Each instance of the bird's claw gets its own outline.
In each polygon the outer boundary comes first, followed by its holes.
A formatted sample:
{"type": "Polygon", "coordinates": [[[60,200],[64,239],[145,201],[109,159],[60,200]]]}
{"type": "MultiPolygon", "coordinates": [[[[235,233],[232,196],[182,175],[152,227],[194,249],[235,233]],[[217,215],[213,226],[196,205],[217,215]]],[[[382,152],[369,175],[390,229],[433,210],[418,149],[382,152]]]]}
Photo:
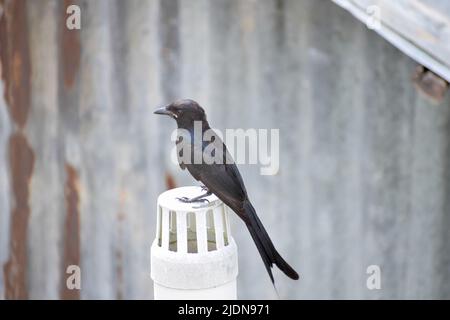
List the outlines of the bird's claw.
{"type": "Polygon", "coordinates": [[[209,200],[207,199],[202,198],[198,199],[190,199],[186,197],[177,197],[176,199],[184,203],[198,203],[196,202],[203,203],[209,203],[209,200]]]}
{"type": "Polygon", "coordinates": [[[189,199],[186,197],[177,197],[176,199],[181,202],[186,203],[188,203],[189,199]]]}
{"type": "Polygon", "coordinates": [[[202,185],[200,186],[202,191],[208,191],[208,188],[204,185],[202,185]]]}
{"type": "Polygon", "coordinates": [[[209,204],[201,204],[197,206],[192,206],[193,209],[197,209],[208,208],[209,206],[209,204]]]}

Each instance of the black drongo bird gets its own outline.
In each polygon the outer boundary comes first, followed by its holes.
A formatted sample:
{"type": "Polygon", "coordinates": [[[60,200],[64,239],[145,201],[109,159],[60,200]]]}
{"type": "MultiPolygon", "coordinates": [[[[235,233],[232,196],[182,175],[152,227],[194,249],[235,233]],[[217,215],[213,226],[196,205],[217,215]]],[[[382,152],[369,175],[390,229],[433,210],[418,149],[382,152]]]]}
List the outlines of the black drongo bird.
{"type": "Polygon", "coordinates": [[[248,197],[243,181],[237,167],[219,136],[213,134],[208,142],[203,140],[206,132],[213,132],[209,126],[204,110],[195,101],[186,99],[177,101],[155,111],[155,114],[167,115],[175,119],[180,130],[188,133],[182,136],[177,139],[178,160],[181,168],[188,170],[195,179],[203,183],[207,192],[200,196],[190,199],[184,198],[178,199],[185,202],[194,202],[203,201],[205,196],[213,193],[237,214],[246,224],[255,243],[273,284],[274,280],[271,268],[274,264],[289,277],[296,280],[299,278],[298,274],[280,255],[276,250],[270,238],[258,217],[248,197]],[[224,161],[203,161],[206,154],[212,157],[224,161]],[[200,131],[201,137],[194,137],[196,124],[200,131]],[[212,143],[214,147],[208,147],[212,143]],[[188,155],[183,153],[191,153],[188,155]]]}

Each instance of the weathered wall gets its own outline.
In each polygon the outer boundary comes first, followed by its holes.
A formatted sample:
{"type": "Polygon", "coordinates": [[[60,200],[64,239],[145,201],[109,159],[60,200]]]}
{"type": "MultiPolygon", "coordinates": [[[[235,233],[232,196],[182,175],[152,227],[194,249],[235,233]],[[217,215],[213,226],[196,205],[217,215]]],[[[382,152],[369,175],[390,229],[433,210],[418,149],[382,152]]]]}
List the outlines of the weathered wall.
{"type": "MultiPolygon", "coordinates": [[[[274,176],[260,176],[258,166],[239,166],[255,206],[281,253],[300,271],[302,279],[295,283],[278,274],[278,290],[284,298],[450,298],[450,191],[449,98],[435,106],[416,93],[410,80],[415,64],[330,1],[301,0],[229,1],[221,0],[79,1],[83,22],[80,32],[65,29],[65,7],[73,1],[45,1],[1,0],[0,29],[0,298],[152,298],[152,283],[149,276],[149,248],[154,235],[154,209],[157,195],[168,187],[193,183],[190,177],[168,161],[171,145],[169,135],[175,124],[152,115],[153,109],[180,96],[196,99],[205,107],[214,128],[280,128],[280,172],[274,176]],[[65,289],[65,267],[73,263],[82,267],[82,291],[78,292],[65,289]],[[370,291],[366,287],[366,267],[372,264],[381,265],[383,289],[370,291]]],[[[241,298],[273,298],[271,285],[249,235],[242,224],[234,218],[234,233],[240,256],[239,294],[241,298]]]]}

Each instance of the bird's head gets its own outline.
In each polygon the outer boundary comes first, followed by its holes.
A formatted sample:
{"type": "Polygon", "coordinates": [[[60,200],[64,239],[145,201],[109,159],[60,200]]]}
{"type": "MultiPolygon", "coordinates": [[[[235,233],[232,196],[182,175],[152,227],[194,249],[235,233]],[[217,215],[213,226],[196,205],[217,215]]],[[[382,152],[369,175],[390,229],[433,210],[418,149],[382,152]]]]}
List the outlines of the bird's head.
{"type": "Polygon", "coordinates": [[[163,115],[167,115],[175,119],[179,127],[185,128],[189,128],[194,125],[194,121],[199,121],[206,122],[206,116],[205,112],[201,106],[196,102],[187,98],[182,100],[178,100],[172,103],[165,107],[158,109],[153,113],[163,115]]]}

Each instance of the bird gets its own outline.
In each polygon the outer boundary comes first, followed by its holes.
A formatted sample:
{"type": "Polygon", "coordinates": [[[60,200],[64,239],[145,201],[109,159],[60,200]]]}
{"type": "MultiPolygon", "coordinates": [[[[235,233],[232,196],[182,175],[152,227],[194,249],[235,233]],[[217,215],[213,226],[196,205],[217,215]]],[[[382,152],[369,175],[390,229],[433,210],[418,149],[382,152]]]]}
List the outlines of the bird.
{"type": "Polygon", "coordinates": [[[210,127],[204,110],[196,101],[189,99],[183,99],[175,101],[164,107],[155,110],[154,114],[169,116],[177,122],[178,131],[186,133],[179,136],[176,142],[178,162],[182,170],[186,169],[196,180],[202,183],[205,193],[193,198],[182,197],[177,200],[190,203],[207,201],[206,197],[212,194],[216,196],[239,216],[246,225],[263,261],[271,281],[275,285],[272,269],[274,264],[291,279],[298,280],[299,275],[281,256],[276,249],[249,199],[241,174],[222,140],[210,127]],[[207,154],[221,161],[202,161],[207,154]],[[212,133],[210,141],[204,141],[203,136],[207,132],[212,133]],[[201,129],[200,133],[203,137],[194,136],[196,126],[201,129]],[[213,143],[213,148],[207,146],[213,143]]]}

